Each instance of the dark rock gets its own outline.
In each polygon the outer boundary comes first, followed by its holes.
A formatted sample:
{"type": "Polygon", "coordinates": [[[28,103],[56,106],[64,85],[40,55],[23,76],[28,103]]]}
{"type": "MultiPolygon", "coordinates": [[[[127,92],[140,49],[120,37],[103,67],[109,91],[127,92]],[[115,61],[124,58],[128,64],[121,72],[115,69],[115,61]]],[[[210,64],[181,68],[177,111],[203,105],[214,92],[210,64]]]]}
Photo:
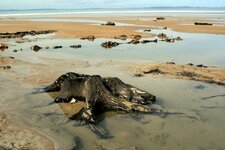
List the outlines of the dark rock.
{"type": "Polygon", "coordinates": [[[141,74],[136,74],[133,76],[138,77],[143,77],[143,75],[141,74]]]}
{"type": "Polygon", "coordinates": [[[40,50],[41,49],[43,48],[37,45],[35,45],[31,47],[31,51],[32,50],[36,52],[40,50]]]}
{"type": "Polygon", "coordinates": [[[175,38],[176,41],[182,41],[183,39],[182,38],[178,36],[178,37],[175,38]]]}
{"type": "Polygon", "coordinates": [[[53,46],[53,49],[58,49],[62,48],[62,46],[53,46]]]}
{"type": "Polygon", "coordinates": [[[162,33],[161,32],[158,36],[158,38],[163,39],[167,39],[168,38],[166,34],[162,33]]]}
{"type": "Polygon", "coordinates": [[[214,24],[210,23],[206,23],[196,22],[193,24],[198,25],[207,25],[212,26],[214,24]]]}
{"type": "Polygon", "coordinates": [[[139,40],[143,37],[140,35],[135,34],[130,37],[135,40],[139,40]]]}
{"type": "Polygon", "coordinates": [[[157,43],[158,40],[156,39],[154,40],[144,40],[140,42],[143,44],[144,44],[152,42],[157,43]]]}
{"type": "Polygon", "coordinates": [[[135,44],[135,45],[140,43],[140,41],[135,39],[134,39],[129,42],[127,43],[130,44],[135,44]]]}
{"type": "Polygon", "coordinates": [[[166,64],[170,64],[175,65],[177,63],[173,62],[166,62],[166,64]]]}
{"type": "Polygon", "coordinates": [[[1,43],[0,44],[0,50],[3,51],[6,49],[8,49],[8,45],[1,43]]]}
{"type": "Polygon", "coordinates": [[[193,66],[195,64],[191,63],[186,64],[189,66],[193,66]]]}
{"type": "Polygon", "coordinates": [[[156,20],[165,20],[165,18],[163,17],[157,17],[156,20]]]}
{"type": "Polygon", "coordinates": [[[199,67],[206,68],[208,67],[203,65],[204,64],[200,64],[195,66],[199,67]]]}
{"type": "Polygon", "coordinates": [[[71,45],[70,48],[81,48],[81,47],[80,43],[79,45],[71,45]]]}
{"type": "Polygon", "coordinates": [[[142,31],[147,32],[151,32],[151,29],[145,29],[142,31]]]}
{"type": "Polygon", "coordinates": [[[16,48],[14,51],[13,49],[13,52],[17,52],[16,48]]]}
{"type": "Polygon", "coordinates": [[[81,40],[85,40],[94,41],[95,40],[95,36],[93,35],[88,35],[90,36],[80,38],[81,40]]]}
{"type": "Polygon", "coordinates": [[[167,27],[163,27],[163,29],[167,30],[167,27]]]}
{"type": "Polygon", "coordinates": [[[122,35],[114,37],[114,39],[126,40],[128,37],[125,35],[122,35]]]}
{"type": "Polygon", "coordinates": [[[110,26],[114,26],[117,25],[113,22],[109,21],[110,22],[106,22],[105,24],[102,25],[110,26]]]}
{"type": "Polygon", "coordinates": [[[105,42],[101,44],[102,47],[107,48],[112,48],[118,46],[120,43],[109,41],[107,42],[105,42]]]}
{"type": "Polygon", "coordinates": [[[7,65],[8,66],[3,66],[4,71],[5,70],[7,70],[11,69],[11,66],[7,65]]]}
{"type": "Polygon", "coordinates": [[[158,69],[153,69],[151,70],[142,72],[145,74],[165,74],[163,72],[158,69]]]}

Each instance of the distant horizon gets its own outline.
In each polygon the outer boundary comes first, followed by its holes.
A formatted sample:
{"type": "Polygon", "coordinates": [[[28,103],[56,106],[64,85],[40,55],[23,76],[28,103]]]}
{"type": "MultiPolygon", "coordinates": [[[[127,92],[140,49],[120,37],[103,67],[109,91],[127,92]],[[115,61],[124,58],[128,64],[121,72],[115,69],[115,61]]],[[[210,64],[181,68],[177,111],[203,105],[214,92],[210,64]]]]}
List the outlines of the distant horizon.
{"type": "Polygon", "coordinates": [[[189,9],[225,9],[225,6],[215,7],[211,7],[195,6],[155,6],[151,7],[126,7],[116,8],[118,7],[112,8],[114,7],[110,8],[95,7],[79,8],[28,8],[30,9],[21,8],[17,9],[13,8],[4,9],[0,9],[0,11],[21,11],[19,10],[23,11],[24,9],[24,11],[29,10],[27,11],[32,10],[77,10],[98,9],[106,10],[115,9],[121,10],[122,9],[161,9],[159,8],[163,9],[167,9],[180,8],[186,9],[184,8],[189,9]]]}

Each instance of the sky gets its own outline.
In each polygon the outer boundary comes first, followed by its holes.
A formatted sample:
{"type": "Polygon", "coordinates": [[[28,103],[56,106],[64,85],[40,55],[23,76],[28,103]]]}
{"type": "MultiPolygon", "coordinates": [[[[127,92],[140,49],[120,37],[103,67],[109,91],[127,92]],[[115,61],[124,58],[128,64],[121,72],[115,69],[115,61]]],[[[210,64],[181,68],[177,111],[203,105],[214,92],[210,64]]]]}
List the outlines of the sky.
{"type": "Polygon", "coordinates": [[[1,0],[0,5],[0,9],[44,9],[48,8],[63,9],[69,9],[90,8],[125,8],[144,7],[150,7],[171,6],[181,6],[202,7],[224,7],[225,5],[225,0],[160,0],[109,0],[1,0]]]}

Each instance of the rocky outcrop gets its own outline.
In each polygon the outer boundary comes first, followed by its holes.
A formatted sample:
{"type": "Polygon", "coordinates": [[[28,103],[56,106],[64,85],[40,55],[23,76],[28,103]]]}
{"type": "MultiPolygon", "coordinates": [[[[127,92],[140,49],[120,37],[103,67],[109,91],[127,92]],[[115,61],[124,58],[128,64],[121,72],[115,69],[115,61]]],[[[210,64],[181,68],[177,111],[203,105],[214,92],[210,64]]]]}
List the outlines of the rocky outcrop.
{"type": "Polygon", "coordinates": [[[0,33],[0,38],[21,38],[27,35],[36,36],[34,35],[44,34],[48,34],[56,32],[55,30],[43,30],[41,31],[24,31],[11,33],[5,32],[7,33],[0,33]]]}
{"type": "Polygon", "coordinates": [[[107,42],[105,42],[101,44],[102,47],[107,48],[112,48],[118,46],[120,43],[109,41],[107,42]]]}

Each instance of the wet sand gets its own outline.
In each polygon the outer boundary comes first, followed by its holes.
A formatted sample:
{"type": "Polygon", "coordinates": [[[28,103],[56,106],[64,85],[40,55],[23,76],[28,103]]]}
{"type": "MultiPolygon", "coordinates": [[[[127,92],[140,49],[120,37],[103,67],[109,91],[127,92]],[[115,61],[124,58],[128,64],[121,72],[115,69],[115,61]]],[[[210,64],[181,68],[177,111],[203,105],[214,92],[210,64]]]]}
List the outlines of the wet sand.
{"type": "MultiPolygon", "coordinates": [[[[9,100],[16,97],[9,96],[11,91],[15,92],[17,89],[11,90],[18,87],[10,81],[18,81],[22,87],[26,87],[30,90],[36,87],[40,87],[51,83],[59,76],[69,71],[83,71],[89,73],[89,71],[98,72],[98,69],[108,75],[112,74],[114,75],[119,72],[118,76],[126,77],[130,77],[138,80],[138,78],[133,76],[138,74],[141,76],[153,78],[163,78],[200,81],[218,84],[225,84],[225,67],[199,67],[175,64],[155,63],[151,64],[147,63],[129,62],[110,62],[102,62],[94,66],[89,61],[80,59],[72,59],[48,58],[48,56],[39,58],[39,62],[29,62],[10,57],[2,56],[0,58],[0,79],[9,87],[0,87],[1,90],[9,91],[6,96],[9,100]],[[112,73],[115,68],[110,71],[112,67],[116,67],[116,73],[112,73]],[[105,73],[105,69],[110,72],[105,73]],[[81,69],[86,69],[85,71],[81,69]]],[[[1,22],[0,32],[11,32],[31,30],[58,30],[55,37],[66,38],[78,38],[89,35],[93,35],[99,38],[111,38],[122,34],[127,34],[130,38],[132,34],[140,34],[144,37],[151,37],[154,35],[137,32],[137,30],[142,29],[169,27],[176,31],[202,33],[225,34],[225,30],[224,26],[207,26],[179,25],[181,24],[192,23],[195,19],[186,18],[180,21],[173,18],[159,21],[143,21],[139,20],[124,20],[124,18],[114,18],[110,20],[115,21],[135,24],[138,26],[102,26],[90,25],[89,23],[37,22],[23,20],[14,20],[8,19],[1,22]],[[150,27],[142,27],[147,24],[150,27]]],[[[7,116],[10,109],[5,109],[4,113],[0,114],[0,126],[4,128],[0,130],[0,141],[7,141],[0,145],[4,148],[19,146],[21,148],[38,148],[47,147],[50,149],[57,149],[57,143],[55,143],[48,137],[46,132],[42,132],[44,127],[38,131],[21,126],[10,122],[10,117],[7,116]],[[30,143],[28,137],[36,139],[35,143],[30,143]],[[18,133],[23,140],[16,138],[18,133]],[[13,143],[6,143],[13,140],[13,143]]],[[[141,126],[145,126],[148,131],[146,135],[144,130],[138,126],[133,127],[142,133],[143,137],[132,131],[128,133],[122,132],[124,128],[120,126],[113,127],[117,123],[116,120],[109,120],[113,123],[108,125],[111,130],[120,137],[113,141],[97,140],[92,136],[83,138],[92,138],[96,140],[94,149],[105,148],[112,145],[116,149],[136,149],[136,147],[131,145],[129,140],[121,142],[124,138],[134,137],[130,140],[136,144],[140,142],[133,139],[142,138],[146,143],[150,143],[145,137],[150,137],[150,141],[156,148],[167,149],[165,142],[171,135],[164,133],[155,135],[159,127],[164,128],[165,124],[163,119],[152,116],[148,121],[154,120],[156,125],[154,131],[147,126],[144,119],[139,119],[144,122],[141,126]]],[[[188,114],[183,116],[194,122],[197,121],[200,130],[205,120],[198,111],[194,112],[187,110],[181,112],[188,114]]],[[[60,106],[65,115],[70,115],[76,112],[73,105],[63,104],[60,106]]],[[[56,107],[51,106],[45,107],[44,103],[35,102],[42,106],[41,111],[50,110],[56,107]]],[[[173,132],[173,119],[180,117],[179,114],[167,122],[173,132]]],[[[220,108],[216,102],[216,106],[207,104],[203,105],[205,110],[208,107],[220,108]]],[[[172,148],[190,147],[185,143],[181,146],[172,144],[172,148]]],[[[124,125],[141,123],[137,121],[134,123],[132,119],[128,119],[129,122],[124,122],[124,125]]],[[[52,100],[45,95],[40,95],[34,100],[40,100],[40,98],[52,100]]],[[[154,90],[161,97],[161,89],[154,90]]],[[[57,128],[57,134],[62,134],[60,131],[64,128],[57,128]]],[[[71,125],[73,130],[79,133],[79,128],[74,130],[75,126],[71,125]]],[[[10,107],[10,102],[1,105],[10,107]]],[[[95,19],[108,20],[108,18],[90,18],[95,19]]],[[[22,107],[27,106],[20,103],[27,101],[16,102],[24,106],[17,106],[22,107]]],[[[212,134],[211,129],[206,135],[212,134]]],[[[135,84],[142,87],[138,81],[135,84]]],[[[224,146],[217,140],[219,146],[224,146]]],[[[86,143],[90,148],[92,143],[86,143]]],[[[181,95],[178,99],[181,99],[185,96],[181,95]]],[[[185,123],[189,123],[190,120],[185,120],[185,123]]],[[[78,109],[84,104],[79,104],[78,109]]],[[[121,122],[124,118],[117,119],[121,122]]],[[[196,20],[204,22],[208,20],[196,20]]],[[[147,82],[149,78],[142,80],[147,82]]],[[[218,135],[218,139],[224,138],[218,135]]],[[[192,146],[193,149],[199,149],[194,146],[192,146]]],[[[143,144],[145,148],[149,145],[143,144]]],[[[175,135],[181,136],[178,132],[175,135]]],[[[201,104],[203,102],[198,102],[199,106],[201,104]]],[[[50,123],[52,118],[49,116],[50,123]]],[[[184,130],[181,126],[180,130],[184,130]]],[[[186,135],[190,139],[189,134],[186,135]]],[[[34,115],[36,118],[40,117],[34,115]]],[[[26,88],[21,95],[25,92],[26,88]]],[[[192,124],[194,129],[195,125],[192,124]]],[[[207,130],[208,126],[204,129],[207,130]]],[[[56,119],[52,121],[58,121],[56,119]]],[[[68,134],[66,131],[64,134],[68,134]]],[[[221,98],[220,94],[218,97],[221,98]]],[[[199,144],[194,142],[194,144],[199,144]]]]}

